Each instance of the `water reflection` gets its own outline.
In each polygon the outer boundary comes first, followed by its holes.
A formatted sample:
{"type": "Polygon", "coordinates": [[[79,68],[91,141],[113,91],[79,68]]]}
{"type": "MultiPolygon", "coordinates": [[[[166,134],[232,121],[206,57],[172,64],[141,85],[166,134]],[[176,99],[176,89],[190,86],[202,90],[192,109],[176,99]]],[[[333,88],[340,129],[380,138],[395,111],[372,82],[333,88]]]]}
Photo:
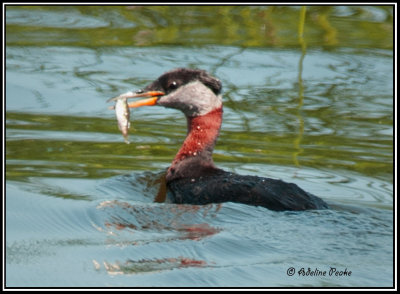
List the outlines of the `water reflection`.
{"type": "MultiPolygon", "coordinates": [[[[221,228],[214,227],[206,223],[195,223],[199,221],[212,222],[222,205],[193,206],[195,205],[154,205],[132,204],[125,202],[115,200],[113,201],[104,201],[98,204],[97,208],[96,218],[92,218],[91,222],[95,229],[105,234],[107,238],[105,242],[107,246],[126,248],[133,246],[145,247],[154,243],[158,243],[162,244],[188,240],[195,241],[200,241],[219,233],[221,228]],[[99,224],[99,215],[102,220],[103,224],[99,224]]],[[[109,275],[144,273],[166,270],[170,270],[175,268],[198,267],[206,266],[207,262],[203,260],[174,255],[170,257],[134,259],[130,258],[123,262],[117,261],[114,262],[93,260],[93,264],[96,270],[102,270],[102,265],[109,275]]]]}
{"type": "MultiPolygon", "coordinates": [[[[109,275],[136,274],[140,273],[141,274],[146,273],[157,272],[165,270],[168,270],[191,267],[203,267],[207,265],[206,261],[200,260],[196,260],[188,258],[182,257],[175,258],[170,258],[147,260],[129,260],[122,262],[117,261],[112,263],[105,261],[103,263],[104,268],[109,275]]],[[[101,264],[95,260],[92,260],[93,264],[96,270],[101,270],[101,264]]]]}
{"type": "MultiPolygon", "coordinates": [[[[35,45],[46,39],[48,45],[63,46],[87,46],[91,47],[110,46],[142,46],[190,44],[194,45],[215,44],[243,47],[262,47],[273,46],[287,48],[297,46],[297,41],[294,37],[297,27],[292,20],[297,19],[299,7],[293,6],[119,6],[115,7],[99,6],[55,6],[27,7],[9,6],[6,10],[7,32],[7,45],[35,45]],[[24,30],[25,26],[32,26],[29,32],[24,30]]],[[[310,45],[320,47],[333,48],[337,46],[354,47],[392,48],[393,6],[308,6],[308,15],[306,25],[310,45]]]]}
{"type": "Polygon", "coordinates": [[[99,287],[120,286],[330,286],[334,287],[389,286],[393,283],[393,83],[393,10],[391,6],[377,7],[367,6],[307,7],[304,25],[307,56],[301,55],[298,37],[300,7],[192,6],[188,7],[88,6],[7,6],[6,11],[6,246],[7,286],[50,286],[99,287]],[[174,112],[160,108],[134,111],[132,141],[129,147],[121,142],[114,118],[103,101],[116,93],[138,89],[165,71],[179,66],[203,68],[222,80],[224,87],[224,123],[216,148],[215,161],[221,168],[241,174],[252,174],[294,182],[337,206],[332,210],[301,213],[275,213],[262,208],[233,203],[204,206],[183,206],[164,203],[165,190],[159,191],[165,169],[170,163],[185,135],[185,121],[174,112]],[[347,280],[289,278],[285,272],[289,266],[324,268],[328,265],[348,268],[355,274],[347,280]]]}
{"type": "MultiPolygon", "coordinates": [[[[31,281],[32,274],[26,273],[31,263],[35,264],[36,272],[51,277],[57,270],[47,264],[49,259],[64,260],[65,250],[72,250],[75,262],[68,265],[77,267],[76,271],[98,285],[106,278],[102,275],[133,277],[140,273],[150,275],[152,281],[145,282],[142,275],[127,284],[143,283],[147,285],[181,285],[177,276],[185,275],[185,269],[201,269],[206,271],[197,273],[203,279],[207,279],[224,269],[229,272],[239,269],[250,271],[254,278],[247,276],[247,282],[264,285],[257,274],[275,267],[300,266],[300,260],[312,260],[319,268],[327,265],[347,266],[362,276],[371,270],[371,262],[378,259],[387,266],[380,268],[380,281],[388,281],[392,233],[390,209],[369,209],[364,195],[377,195],[377,190],[389,188],[365,185],[362,181],[358,183],[347,177],[335,178],[327,173],[316,180],[314,171],[295,173],[295,181],[300,185],[312,183],[333,200],[332,193],[339,193],[334,210],[325,211],[293,212],[274,212],[263,208],[234,203],[213,204],[202,206],[153,203],[159,184],[155,180],[160,173],[131,174],[78,184],[71,181],[66,185],[77,194],[90,191],[91,201],[80,201],[74,197],[64,198],[47,197],[39,190],[41,194],[33,194],[32,184],[51,187],[58,182],[51,179],[26,183],[23,191],[21,185],[9,183],[7,189],[9,195],[13,195],[7,202],[7,224],[12,225],[15,230],[8,230],[7,260],[12,265],[24,263],[23,280],[19,279],[19,284],[31,281]],[[160,273],[172,273],[173,281],[161,278],[160,273]],[[354,185],[354,190],[360,195],[343,195],[349,192],[349,186],[354,185]],[[85,261],[84,273],[78,265],[85,261]],[[24,259],[24,250],[32,255],[24,259]],[[359,186],[366,186],[364,191],[359,191],[359,186]],[[346,196],[352,206],[346,206],[346,196]],[[354,205],[355,201],[364,205],[354,205]],[[343,190],[337,189],[343,184],[343,190]]],[[[241,173],[261,173],[266,165],[248,165],[248,170],[243,169],[241,173]]],[[[268,171],[278,177],[288,172],[278,165],[268,171]]],[[[269,282],[286,280],[284,273],[275,268],[274,278],[269,282]]],[[[383,206],[388,206],[387,191],[381,193],[383,206]]],[[[359,285],[356,278],[345,281],[348,285],[359,285]]],[[[244,285],[245,279],[229,280],[244,285]]],[[[372,207],[376,207],[376,199],[370,199],[372,207]]],[[[58,184],[62,185],[64,179],[59,179],[58,184]]],[[[336,285],[334,281],[329,281],[329,285],[336,285]]]]}
{"type": "Polygon", "coordinates": [[[295,166],[299,166],[299,162],[298,157],[303,151],[301,147],[300,147],[304,131],[304,121],[303,117],[300,113],[301,109],[303,105],[304,93],[304,88],[302,76],[303,68],[303,61],[305,57],[306,53],[307,44],[304,38],[304,26],[306,15],[306,7],[302,6],[300,11],[299,28],[298,35],[299,43],[301,47],[301,54],[299,62],[298,71],[298,104],[297,111],[296,115],[298,119],[298,134],[294,141],[294,147],[296,150],[293,154],[293,158],[295,166]]]}

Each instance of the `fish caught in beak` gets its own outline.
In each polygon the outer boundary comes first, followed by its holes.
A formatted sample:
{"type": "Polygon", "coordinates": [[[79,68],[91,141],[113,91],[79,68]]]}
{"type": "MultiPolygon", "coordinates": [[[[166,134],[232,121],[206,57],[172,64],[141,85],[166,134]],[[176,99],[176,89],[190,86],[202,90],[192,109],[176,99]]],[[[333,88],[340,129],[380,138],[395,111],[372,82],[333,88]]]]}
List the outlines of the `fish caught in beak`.
{"type": "Polygon", "coordinates": [[[143,91],[134,92],[130,91],[130,92],[125,93],[113,98],[110,99],[106,102],[116,101],[120,99],[126,99],[144,97],[149,97],[146,99],[144,99],[129,103],[128,102],[128,107],[131,108],[135,108],[145,106],[151,106],[156,105],[156,103],[159,97],[165,95],[165,93],[160,91],[153,91],[141,92],[143,91]]]}
{"type": "Polygon", "coordinates": [[[111,107],[111,109],[115,109],[116,117],[118,122],[118,126],[123,136],[126,143],[129,144],[128,135],[128,131],[130,127],[130,108],[135,108],[143,106],[149,106],[156,105],[157,101],[160,96],[164,95],[164,92],[158,91],[149,91],[147,92],[140,91],[136,92],[128,92],[120,95],[116,97],[110,98],[107,102],[115,101],[115,106],[111,107]],[[151,98],[144,99],[129,103],[128,104],[127,99],[132,98],[136,98],[139,97],[149,97],[151,98]]]}

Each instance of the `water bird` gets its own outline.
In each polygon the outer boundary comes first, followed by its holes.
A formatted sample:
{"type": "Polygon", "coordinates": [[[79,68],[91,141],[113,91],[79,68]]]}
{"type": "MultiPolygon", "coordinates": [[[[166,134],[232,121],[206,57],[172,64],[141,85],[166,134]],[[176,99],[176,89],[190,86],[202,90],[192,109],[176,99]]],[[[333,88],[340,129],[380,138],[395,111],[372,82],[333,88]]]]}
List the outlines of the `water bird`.
{"type": "Polygon", "coordinates": [[[212,203],[235,202],[264,207],[276,211],[292,210],[297,211],[313,209],[328,209],[327,203],[320,198],[305,191],[295,184],[285,182],[281,180],[249,175],[241,175],[225,171],[215,166],[212,156],[213,150],[220,131],[223,113],[223,108],[221,91],[222,87],[221,81],[201,69],[177,68],[163,74],[157,79],[141,90],[134,92],[125,93],[117,97],[132,98],[147,97],[127,104],[131,108],[146,106],[161,106],[182,111],[187,120],[187,136],[167,171],[165,178],[168,194],[173,203],[201,205],[212,203]]]}

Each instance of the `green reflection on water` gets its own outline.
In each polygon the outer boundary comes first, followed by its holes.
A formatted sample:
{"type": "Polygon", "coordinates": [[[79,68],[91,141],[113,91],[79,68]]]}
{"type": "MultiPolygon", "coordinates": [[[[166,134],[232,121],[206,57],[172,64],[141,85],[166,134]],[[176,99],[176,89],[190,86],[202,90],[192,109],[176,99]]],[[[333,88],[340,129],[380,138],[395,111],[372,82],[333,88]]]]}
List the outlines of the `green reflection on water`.
{"type": "MultiPolygon", "coordinates": [[[[34,176],[43,176],[100,178],[128,172],[134,170],[153,170],[158,171],[170,163],[185,135],[185,127],[172,122],[153,122],[139,121],[134,123],[136,131],[131,132],[132,144],[124,144],[113,120],[91,117],[57,116],[8,112],[6,129],[11,133],[6,141],[7,179],[34,176]],[[156,142],[138,142],[138,138],[146,137],[155,138],[156,142]],[[161,130],[170,141],[164,142],[157,130],[161,130]],[[106,136],[104,141],[95,139],[101,133],[106,136]]],[[[222,129],[214,157],[217,164],[222,165],[233,161],[239,166],[245,163],[258,163],[284,165],[295,165],[319,168],[344,169],[356,171],[362,174],[389,180],[392,176],[392,140],[376,139],[368,137],[354,139],[332,135],[314,135],[302,134],[301,151],[299,154],[296,133],[277,134],[254,132],[226,131],[222,129]],[[295,154],[296,160],[292,160],[295,154]]]]}
{"type": "MultiPolygon", "coordinates": [[[[298,18],[300,7],[290,6],[115,6],[7,6],[6,11],[6,44],[22,46],[31,45],[47,46],[52,45],[60,45],[91,47],[106,46],[202,45],[214,44],[244,47],[297,47],[298,18]]],[[[393,47],[393,6],[308,6],[305,22],[305,39],[309,47],[333,48],[337,47],[389,49],[393,47]]]]}
{"type": "MultiPolygon", "coordinates": [[[[242,48],[252,47],[299,48],[299,17],[302,11],[300,7],[283,6],[6,6],[6,45],[10,48],[21,46],[57,46],[86,47],[179,45],[179,48],[209,45],[227,45],[242,48]]],[[[269,106],[273,114],[291,116],[294,123],[286,125],[281,133],[262,132],[251,130],[245,113],[252,113],[261,118],[271,115],[271,111],[262,111],[257,100],[248,100],[237,108],[229,93],[237,90],[233,82],[226,88],[225,105],[243,117],[243,130],[222,129],[220,139],[217,144],[215,158],[216,162],[259,163],[304,166],[354,170],[366,175],[392,180],[393,156],[392,138],[388,135],[377,138],[374,132],[370,131],[356,138],[350,138],[355,132],[340,134],[338,130],[362,127],[362,130],[375,130],[377,126],[390,128],[393,122],[393,115],[387,114],[372,117],[338,113],[346,109],[319,106],[317,110],[303,108],[303,100],[307,100],[307,80],[303,85],[302,70],[302,57],[299,61],[297,93],[292,91],[291,107],[281,110],[273,104],[269,106]],[[324,128],[332,131],[328,134],[312,133],[312,125],[306,121],[311,116],[326,124],[324,128]]],[[[129,145],[123,144],[114,121],[97,117],[87,117],[21,113],[8,111],[6,115],[8,136],[6,144],[7,178],[41,175],[100,177],[108,176],[130,170],[146,170],[168,165],[185,135],[185,127],[167,121],[135,122],[134,144],[129,145]]],[[[308,50],[315,48],[332,49],[341,47],[356,48],[391,49],[393,44],[393,8],[389,6],[308,6],[301,24],[303,35],[301,40],[308,50]]],[[[261,89],[257,93],[267,96],[281,90],[261,89]]],[[[338,99],[330,96],[336,85],[331,86],[324,95],[333,100],[338,99]]],[[[230,61],[227,55],[215,68],[230,61]]]]}

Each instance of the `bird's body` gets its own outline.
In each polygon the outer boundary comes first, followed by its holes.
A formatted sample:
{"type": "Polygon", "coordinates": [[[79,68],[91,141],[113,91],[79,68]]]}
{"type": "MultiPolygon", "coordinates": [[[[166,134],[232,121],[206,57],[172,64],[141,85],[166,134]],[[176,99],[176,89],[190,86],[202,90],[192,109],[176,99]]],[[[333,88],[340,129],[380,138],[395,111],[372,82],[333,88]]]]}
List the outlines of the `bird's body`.
{"type": "Polygon", "coordinates": [[[188,124],[188,134],[181,147],[167,171],[166,180],[169,198],[173,203],[199,204],[218,203],[230,201],[265,207],[274,210],[291,210],[324,209],[329,207],[323,200],[299,188],[296,184],[288,183],[279,180],[254,176],[245,176],[224,171],[215,166],[212,157],[212,153],[221,128],[223,110],[221,92],[222,85],[220,81],[202,70],[188,69],[181,68],[165,73],[147,87],[128,98],[139,97],[153,97],[148,99],[130,103],[128,107],[137,107],[149,105],[158,105],[180,110],[185,114],[188,124]]]}
{"type": "Polygon", "coordinates": [[[240,175],[220,170],[212,170],[207,174],[202,176],[190,178],[183,178],[168,182],[169,196],[172,202],[182,204],[186,203],[204,205],[202,204],[229,202],[235,202],[258,206],[262,206],[272,210],[280,211],[283,210],[300,210],[328,208],[325,202],[313,195],[304,191],[295,184],[291,183],[287,183],[281,180],[245,175],[240,175]]]}

